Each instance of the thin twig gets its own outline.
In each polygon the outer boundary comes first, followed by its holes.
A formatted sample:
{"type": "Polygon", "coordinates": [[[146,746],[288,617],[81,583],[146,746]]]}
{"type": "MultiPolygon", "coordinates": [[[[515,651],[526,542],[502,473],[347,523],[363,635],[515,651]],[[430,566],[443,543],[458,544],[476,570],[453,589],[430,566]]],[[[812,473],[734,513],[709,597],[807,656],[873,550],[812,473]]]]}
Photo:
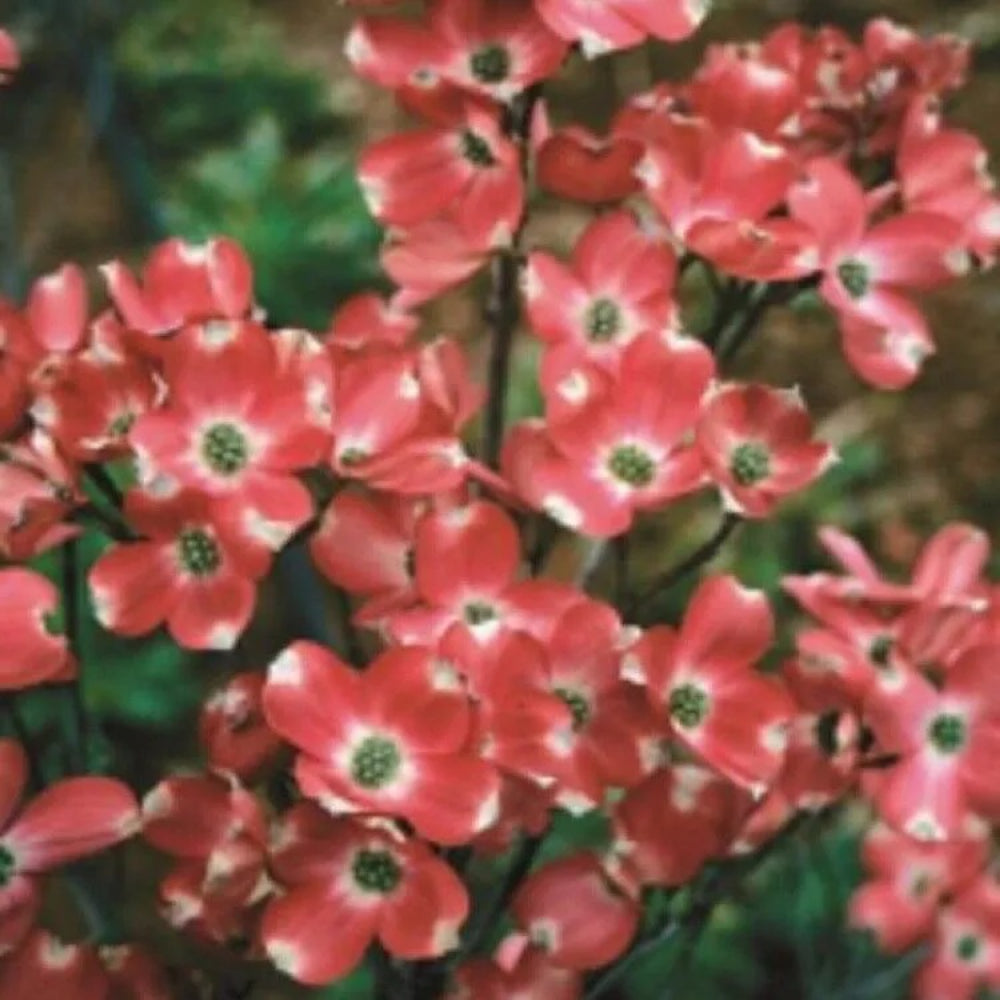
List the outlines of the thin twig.
{"type": "Polygon", "coordinates": [[[788,290],[780,285],[766,285],[752,295],[746,307],[739,315],[732,329],[724,331],[718,341],[718,356],[720,365],[731,362],[747,342],[768,309],[784,300],[788,290]]]}
{"type": "Polygon", "coordinates": [[[518,293],[518,266],[516,252],[511,248],[500,252],[493,258],[491,266],[491,295],[486,311],[486,317],[492,331],[487,380],[488,392],[481,449],[483,462],[493,468],[498,468],[504,431],[513,339],[519,316],[518,293]]]}
{"type": "Polygon", "coordinates": [[[103,466],[98,463],[91,463],[84,467],[85,474],[88,478],[114,508],[120,511],[124,504],[124,496],[112,477],[103,466]]]}
{"type": "Polygon", "coordinates": [[[713,292],[715,302],[712,318],[708,327],[702,335],[702,339],[708,348],[715,351],[724,339],[726,331],[734,318],[744,312],[743,306],[747,305],[747,297],[746,286],[737,279],[730,279],[723,285],[719,280],[718,274],[706,262],[706,275],[713,292]]]}
{"type": "Polygon", "coordinates": [[[678,920],[671,920],[652,934],[645,937],[616,964],[610,967],[593,982],[584,995],[583,1000],[596,1000],[617,984],[624,975],[645,956],[665,945],[676,936],[686,929],[684,923],[678,920]]]}
{"type": "Polygon", "coordinates": [[[0,705],[8,719],[11,732],[17,742],[21,745],[28,762],[28,773],[30,786],[36,791],[40,791],[45,785],[44,777],[41,771],[37,757],[33,747],[31,733],[16,701],[16,694],[8,693],[0,701],[0,705]]]}
{"type": "Polygon", "coordinates": [[[349,663],[357,669],[363,668],[367,661],[364,649],[361,643],[360,637],[352,619],[352,608],[346,592],[341,587],[332,587],[333,595],[336,630],[342,638],[341,644],[349,663]]]}
{"type": "Polygon", "coordinates": [[[534,520],[534,542],[528,554],[527,560],[532,576],[538,576],[543,568],[550,553],[558,537],[558,525],[547,516],[540,513],[534,520]]]}
{"type": "Polygon", "coordinates": [[[630,553],[629,534],[623,534],[614,539],[612,543],[615,561],[614,603],[617,608],[627,608],[631,601],[631,596],[629,583],[630,553]]]}
{"type": "Polygon", "coordinates": [[[748,856],[731,858],[703,871],[694,890],[692,902],[683,913],[672,915],[662,927],[653,930],[638,941],[626,955],[592,982],[584,994],[583,1000],[596,1000],[618,983],[636,962],[681,934],[691,938],[686,949],[678,949],[675,955],[682,961],[675,971],[679,971],[693,958],[698,936],[710,919],[717,907],[784,844],[790,839],[797,837],[804,828],[815,826],[836,812],[837,805],[815,813],[800,813],[794,817],[768,842],[748,856]]]}
{"type": "Polygon", "coordinates": [[[735,319],[730,329],[724,330],[718,339],[717,352],[720,366],[730,363],[747,343],[765,314],[773,307],[790,303],[800,294],[816,287],[819,278],[811,276],[792,283],[782,283],[759,286],[751,296],[746,308],[735,319]]]}
{"type": "Polygon", "coordinates": [[[113,541],[124,542],[134,541],[138,537],[128,524],[118,516],[116,511],[114,515],[93,503],[87,503],[75,509],[71,516],[74,521],[88,527],[93,528],[113,541]]]}
{"type": "MultiPolygon", "coordinates": [[[[509,246],[496,254],[491,262],[491,293],[486,308],[486,319],[492,331],[488,365],[487,392],[481,443],[481,460],[492,468],[498,468],[504,432],[513,340],[520,315],[519,280],[519,250],[527,215],[526,210],[509,246]]],[[[519,145],[521,153],[521,172],[526,182],[528,177],[529,152],[528,141],[534,109],[541,95],[540,84],[527,90],[512,102],[505,112],[504,131],[519,145]]]]}
{"type": "Polygon", "coordinates": [[[533,866],[544,840],[544,836],[527,836],[523,839],[500,884],[497,889],[481,911],[482,915],[470,932],[460,953],[464,956],[476,952],[487,942],[496,924],[506,909],[517,888],[533,866]]]}
{"type": "Polygon", "coordinates": [[[661,593],[671,588],[690,574],[713,560],[743,520],[735,513],[727,512],[711,537],[681,561],[661,574],[631,605],[630,614],[634,617],[642,614],[661,593]]]}

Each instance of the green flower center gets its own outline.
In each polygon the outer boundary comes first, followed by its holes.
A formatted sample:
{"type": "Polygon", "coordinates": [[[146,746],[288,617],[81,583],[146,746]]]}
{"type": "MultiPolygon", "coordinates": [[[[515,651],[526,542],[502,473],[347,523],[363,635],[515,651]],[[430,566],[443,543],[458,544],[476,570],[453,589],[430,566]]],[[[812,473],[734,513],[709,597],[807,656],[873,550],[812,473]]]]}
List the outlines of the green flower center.
{"type": "Polygon", "coordinates": [[[893,639],[889,636],[883,635],[875,638],[871,643],[869,649],[869,657],[873,663],[881,667],[887,666],[893,646],[893,639]]]}
{"type": "Polygon", "coordinates": [[[220,476],[233,476],[246,467],[249,457],[249,444],[243,431],[232,423],[218,423],[209,427],[202,438],[201,449],[202,456],[212,471],[220,476]]]}
{"type": "Polygon", "coordinates": [[[932,745],[940,752],[946,754],[955,754],[963,747],[966,741],[967,729],[965,720],[959,715],[945,713],[934,718],[928,729],[928,736],[932,745]]]}
{"type": "Polygon", "coordinates": [[[508,50],[502,46],[495,44],[489,44],[475,51],[470,57],[470,69],[475,79],[486,84],[494,84],[502,82],[509,77],[511,66],[511,59],[508,50]]]}
{"type": "Polygon", "coordinates": [[[495,620],[498,616],[494,607],[484,602],[478,601],[473,601],[466,605],[463,610],[463,616],[466,623],[470,626],[478,626],[495,620]]]}
{"type": "Polygon", "coordinates": [[[489,144],[485,139],[470,130],[465,130],[461,137],[461,148],[463,157],[476,166],[486,168],[495,166],[497,161],[489,144]]]}
{"type": "Polygon", "coordinates": [[[757,442],[744,442],[736,447],[730,455],[730,473],[739,485],[745,487],[751,487],[761,482],[770,475],[771,467],[770,453],[767,447],[757,442]]]}
{"type": "Polygon", "coordinates": [[[13,877],[15,872],[16,866],[15,858],[7,848],[0,844],[0,889],[9,884],[13,877]]]}
{"type": "Polygon", "coordinates": [[[361,849],[355,856],[352,866],[352,876],[357,886],[365,892],[379,894],[388,894],[398,886],[402,876],[402,870],[392,854],[384,850],[361,849]]]}
{"type": "Polygon", "coordinates": [[[216,540],[207,532],[201,529],[189,529],[182,532],[177,543],[178,558],[184,569],[193,576],[206,577],[215,573],[220,567],[222,560],[222,553],[216,540]]]}
{"type": "Polygon", "coordinates": [[[656,469],[656,464],[650,455],[635,445],[622,445],[613,451],[608,462],[608,469],[615,478],[633,487],[640,488],[648,486],[655,479],[656,469]]]}
{"type": "Polygon", "coordinates": [[[572,715],[574,732],[580,730],[589,720],[591,716],[591,707],[587,698],[580,691],[569,688],[557,687],[553,692],[569,709],[572,715]]]}
{"type": "Polygon", "coordinates": [[[622,330],[623,320],[621,309],[615,301],[605,298],[594,300],[588,308],[585,319],[585,327],[588,339],[594,342],[603,343],[611,341],[622,330]]]}
{"type": "Polygon", "coordinates": [[[339,454],[339,460],[341,465],[346,468],[350,468],[358,465],[367,460],[369,456],[368,452],[361,448],[357,447],[349,447],[339,454]]]}
{"type": "Polygon", "coordinates": [[[955,952],[959,959],[963,961],[970,962],[974,960],[979,954],[981,942],[978,938],[970,934],[961,937],[956,943],[955,952]]]}
{"type": "Polygon", "coordinates": [[[362,741],[353,754],[350,767],[351,778],[361,787],[370,790],[382,789],[395,778],[403,761],[398,746],[394,741],[380,736],[369,736],[362,741]]]}
{"type": "Polygon", "coordinates": [[[108,435],[112,437],[124,437],[132,428],[136,420],[136,414],[127,411],[120,414],[112,420],[108,427],[108,435]]]}
{"type": "Polygon", "coordinates": [[[683,728],[695,728],[706,718],[709,708],[709,699],[707,694],[700,688],[692,684],[684,684],[675,688],[670,692],[669,703],[669,713],[674,722],[683,728]]]}
{"type": "Polygon", "coordinates": [[[856,300],[863,298],[867,293],[870,287],[870,272],[867,264],[855,259],[849,259],[841,263],[837,269],[838,277],[850,296],[856,300]]]}

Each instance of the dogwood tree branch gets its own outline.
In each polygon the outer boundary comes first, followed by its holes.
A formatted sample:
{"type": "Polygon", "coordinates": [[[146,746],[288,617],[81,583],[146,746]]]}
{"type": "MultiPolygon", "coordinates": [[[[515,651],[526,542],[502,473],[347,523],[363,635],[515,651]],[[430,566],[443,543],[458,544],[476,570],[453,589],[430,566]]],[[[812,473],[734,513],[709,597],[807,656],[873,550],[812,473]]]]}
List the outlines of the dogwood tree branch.
{"type": "Polygon", "coordinates": [[[742,522],[740,516],[727,511],[714,533],[701,545],[678,563],[664,571],[653,582],[631,605],[630,613],[633,618],[641,616],[662,592],[671,588],[686,577],[714,559],[742,522]]]}
{"type": "MultiPolygon", "coordinates": [[[[520,314],[519,275],[520,244],[527,215],[526,207],[519,228],[513,235],[511,244],[496,254],[491,263],[491,290],[485,312],[491,335],[487,381],[488,391],[483,420],[481,447],[481,460],[492,468],[498,467],[504,432],[513,340],[520,314]]],[[[529,140],[532,116],[536,105],[541,96],[541,87],[536,85],[520,94],[505,111],[504,130],[520,147],[521,171],[527,185],[530,153],[529,140]]]]}

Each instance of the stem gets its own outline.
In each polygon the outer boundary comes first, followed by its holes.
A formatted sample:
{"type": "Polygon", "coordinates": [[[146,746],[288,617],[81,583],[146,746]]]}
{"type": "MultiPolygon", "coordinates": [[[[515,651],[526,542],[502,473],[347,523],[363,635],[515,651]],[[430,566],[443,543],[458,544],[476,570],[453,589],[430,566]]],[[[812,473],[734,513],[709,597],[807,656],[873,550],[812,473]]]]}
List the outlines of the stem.
{"type": "Polygon", "coordinates": [[[758,286],[751,294],[745,308],[736,317],[729,330],[724,330],[720,333],[717,350],[720,365],[731,362],[748,341],[765,313],[773,306],[791,303],[801,292],[817,287],[818,279],[812,276],[793,283],[783,283],[758,286]]]}
{"type": "Polygon", "coordinates": [[[735,324],[730,331],[724,331],[718,342],[718,354],[720,365],[732,361],[749,339],[764,314],[772,305],[776,305],[785,298],[788,290],[778,285],[766,285],[752,295],[747,306],[739,315],[735,324]]]}
{"type": "Polygon", "coordinates": [[[32,746],[30,730],[16,702],[16,696],[12,693],[8,693],[0,702],[0,706],[7,717],[11,733],[24,751],[28,761],[30,787],[39,792],[44,786],[45,782],[32,746]]]}
{"type": "Polygon", "coordinates": [[[63,600],[66,624],[67,644],[77,663],[77,677],[62,688],[68,700],[70,721],[68,739],[73,769],[76,773],[84,773],[88,770],[87,761],[87,718],[82,692],[84,673],[84,662],[80,642],[80,586],[77,542],[73,538],[63,546],[61,571],[63,600]]]}
{"type": "Polygon", "coordinates": [[[836,814],[836,805],[815,813],[800,813],[794,817],[767,843],[749,856],[727,859],[714,868],[703,869],[691,903],[684,913],[672,915],[663,926],[640,939],[624,957],[595,980],[583,995],[583,1000],[594,1000],[603,995],[622,978],[637,961],[680,934],[691,937],[686,947],[677,950],[675,957],[683,961],[682,969],[693,958],[698,936],[718,906],[768,859],[776,852],[778,846],[811,825],[816,826],[826,818],[836,814]]]}
{"type": "MultiPolygon", "coordinates": [[[[493,469],[498,468],[504,430],[513,340],[520,313],[518,281],[519,263],[519,250],[527,217],[526,208],[510,246],[497,253],[491,262],[491,291],[485,312],[486,320],[492,331],[487,380],[488,391],[482,431],[481,460],[493,469]]],[[[535,85],[518,96],[505,111],[504,131],[520,146],[521,173],[526,185],[528,178],[529,148],[528,141],[533,110],[541,94],[541,85],[535,85]]]]}
{"type": "Polygon", "coordinates": [[[611,544],[608,540],[588,539],[584,541],[585,546],[579,569],[576,574],[575,584],[580,590],[587,591],[593,580],[600,570],[611,544]]]}
{"type": "Polygon", "coordinates": [[[407,974],[400,975],[399,971],[394,967],[392,961],[381,945],[375,944],[369,954],[375,978],[375,1000],[406,1000],[410,992],[407,974]]]}
{"type": "Polygon", "coordinates": [[[533,866],[544,840],[544,834],[523,839],[498,889],[482,910],[483,916],[471,931],[460,953],[463,957],[478,950],[485,944],[518,887],[533,866]]]}
{"type": "Polygon", "coordinates": [[[632,616],[639,616],[663,591],[671,588],[691,573],[713,560],[727,541],[742,522],[738,514],[726,513],[713,535],[685,558],[659,576],[648,589],[635,600],[631,606],[630,611],[632,616]]]}
{"type": "Polygon", "coordinates": [[[121,510],[124,504],[124,496],[112,477],[102,465],[95,463],[84,466],[84,472],[88,478],[114,508],[121,510]]]}
{"type": "MultiPolygon", "coordinates": [[[[81,588],[78,545],[76,539],[70,539],[61,550],[61,586],[65,617],[67,644],[77,663],[77,674],[74,680],[62,686],[66,708],[60,729],[69,747],[70,773],[83,774],[89,772],[88,738],[89,726],[82,688],[84,677],[85,658],[81,644],[81,588]]],[[[117,917],[117,911],[99,877],[98,858],[82,861],[66,872],[66,880],[88,927],[91,938],[99,944],[116,943],[122,939],[122,930],[117,917]]]]}
{"type": "Polygon", "coordinates": [[[135,541],[137,537],[130,527],[120,516],[116,510],[114,515],[92,503],[88,503],[77,508],[73,513],[73,520],[86,526],[95,528],[111,540],[121,542],[135,541]]]}
{"type": "Polygon", "coordinates": [[[630,555],[629,534],[623,534],[613,540],[613,551],[615,558],[614,604],[618,608],[623,608],[628,606],[631,600],[629,585],[629,573],[630,555]]]}
{"type": "Polygon", "coordinates": [[[534,521],[535,530],[534,541],[527,558],[532,576],[538,576],[542,569],[558,537],[558,526],[544,514],[539,514],[534,521]]]}
{"type": "Polygon", "coordinates": [[[357,631],[352,621],[352,611],[350,602],[347,595],[341,587],[333,587],[333,596],[337,630],[342,638],[341,646],[346,654],[347,661],[357,669],[361,669],[366,663],[366,656],[357,631]]]}
{"type": "Polygon", "coordinates": [[[71,890],[76,904],[87,925],[89,935],[93,941],[102,944],[118,944],[124,939],[124,933],[118,920],[116,910],[93,883],[95,879],[92,867],[84,863],[75,871],[66,871],[65,876],[66,882],[71,890]]]}
{"type": "Polygon", "coordinates": [[[510,371],[510,357],[515,329],[519,318],[517,257],[513,249],[505,249],[494,257],[491,266],[492,291],[486,310],[487,320],[492,329],[491,345],[488,366],[488,393],[481,448],[483,461],[492,468],[498,468],[505,423],[505,413],[510,371]]]}
{"type": "Polygon", "coordinates": [[[591,985],[583,996],[583,1000],[593,1000],[603,995],[611,988],[638,962],[648,954],[670,941],[684,929],[683,922],[674,919],[640,942],[619,962],[607,970],[597,979],[591,985]]]}
{"type": "Polygon", "coordinates": [[[706,263],[706,276],[715,297],[715,304],[711,322],[702,337],[706,346],[713,351],[717,349],[735,315],[739,315],[744,311],[739,307],[745,303],[745,290],[743,284],[735,279],[730,279],[723,285],[714,269],[706,263]]]}

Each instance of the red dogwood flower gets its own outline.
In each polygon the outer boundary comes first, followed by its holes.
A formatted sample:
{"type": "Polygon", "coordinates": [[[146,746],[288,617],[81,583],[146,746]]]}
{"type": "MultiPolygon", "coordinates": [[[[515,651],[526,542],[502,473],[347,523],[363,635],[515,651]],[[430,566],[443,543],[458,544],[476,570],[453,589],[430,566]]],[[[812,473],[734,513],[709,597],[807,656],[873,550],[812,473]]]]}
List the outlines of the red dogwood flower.
{"type": "Polygon", "coordinates": [[[416,522],[427,505],[423,500],[378,493],[364,493],[344,489],[331,501],[310,541],[310,554],[324,576],[350,593],[366,598],[366,602],[357,613],[357,621],[376,621],[389,611],[412,604],[416,597],[413,575],[416,522]],[[364,537],[365,545],[359,548],[358,539],[364,537]]]}
{"type": "Polygon", "coordinates": [[[159,886],[166,918],[172,925],[210,941],[225,943],[254,934],[258,907],[274,888],[266,874],[267,824],[259,802],[232,776],[222,772],[171,777],[160,782],[143,798],[143,835],[153,846],[178,860],[159,886]]]}
{"type": "Polygon", "coordinates": [[[266,547],[277,550],[311,516],[313,508],[309,492],[293,473],[319,462],[328,439],[328,430],[303,418],[312,387],[295,358],[285,353],[286,345],[255,324],[217,321],[198,327],[190,327],[167,345],[166,378],[169,390],[167,405],[139,417],[128,437],[138,459],[141,483],[162,490],[164,484],[194,488],[215,498],[220,518],[258,538],[266,547]]]}
{"type": "Polygon", "coordinates": [[[146,538],[114,545],[95,562],[88,577],[96,617],[109,630],[125,636],[144,635],[164,623],[178,644],[191,649],[231,649],[251,619],[256,599],[256,583],[270,565],[270,553],[245,531],[243,523],[221,520],[209,496],[188,490],[160,496],[134,489],[125,496],[125,513],[130,523],[146,538]]]}
{"type": "Polygon", "coordinates": [[[872,828],[864,837],[862,857],[871,879],[862,884],[852,897],[850,913],[852,924],[874,930],[881,948],[894,953],[904,951],[929,935],[946,900],[957,894],[981,871],[988,854],[988,844],[982,835],[945,843],[925,843],[880,824],[872,828]]]}
{"type": "MultiPolygon", "coordinates": [[[[614,372],[624,347],[644,333],[658,334],[667,329],[675,311],[672,299],[676,262],[673,252],[653,235],[643,232],[632,215],[624,211],[602,215],[591,223],[576,243],[569,268],[549,253],[535,252],[529,256],[523,280],[528,316],[534,332],[561,358],[562,366],[588,359],[614,372]]],[[[551,393],[553,385],[544,386],[551,393]]]]}
{"type": "Polygon", "coordinates": [[[637,192],[641,186],[634,172],[644,153],[643,144],[628,135],[614,134],[602,140],[579,126],[570,126],[550,133],[539,141],[536,157],[537,184],[543,189],[560,197],[595,205],[609,205],[620,201],[637,192]]]}
{"type": "Polygon", "coordinates": [[[5,29],[0,29],[0,83],[6,83],[10,77],[20,66],[20,54],[17,46],[11,35],[5,29]]]}
{"type": "Polygon", "coordinates": [[[404,103],[433,116],[451,101],[442,83],[505,102],[527,87],[551,75],[564,59],[568,46],[539,19],[532,0],[510,0],[499,6],[486,0],[434,0],[429,4],[424,21],[413,21],[394,17],[364,18],[354,26],[345,46],[349,58],[358,73],[398,92],[404,103]]]}
{"type": "Polygon", "coordinates": [[[1000,886],[993,875],[983,874],[965,889],[952,904],[942,910],[933,937],[933,954],[919,971],[914,982],[914,1000],[971,1000],[984,991],[1000,988],[1000,886]]]}
{"type": "Polygon", "coordinates": [[[733,385],[722,386],[709,396],[698,424],[697,439],[711,476],[718,485],[727,508],[744,516],[759,518],[770,516],[778,501],[812,483],[836,457],[830,446],[813,439],[813,425],[804,401],[796,390],[784,391],[761,385],[733,385]]]}
{"type": "Polygon", "coordinates": [[[530,941],[541,949],[555,966],[578,971],[597,969],[609,963],[625,952],[638,927],[639,909],[637,902],[629,898],[612,882],[596,855],[579,852],[554,861],[532,872],[516,892],[511,908],[515,919],[530,941]]]}
{"type": "Polygon", "coordinates": [[[422,842],[405,836],[390,824],[331,817],[309,802],[296,805],[279,822],[271,855],[271,868],[286,892],[269,903],[263,917],[261,935],[267,955],[278,968],[302,983],[323,984],[344,976],[360,962],[369,944],[377,939],[391,955],[408,960],[434,958],[451,950],[458,944],[458,932],[468,913],[469,901],[465,886],[449,865],[422,842]]]}
{"type": "Polygon", "coordinates": [[[969,269],[969,260],[957,224],[943,215],[913,211],[870,224],[870,205],[860,184],[839,162],[831,159],[816,159],[806,167],[804,178],[790,188],[789,205],[793,215],[810,226],[817,240],[820,266],[825,276],[820,292],[841,318],[845,354],[860,375],[877,385],[895,389],[912,381],[925,357],[934,351],[921,316],[905,295],[908,290],[933,289],[969,269]],[[881,337],[874,337],[873,329],[881,331],[881,337]]]}
{"type": "Polygon", "coordinates": [[[120,261],[109,262],[102,269],[109,293],[124,323],[131,329],[161,337],[187,324],[215,320],[244,318],[249,311],[252,300],[252,269],[243,251],[232,239],[216,238],[203,245],[193,245],[178,239],[170,239],[155,247],[145,266],[140,283],[120,261]]]}
{"type": "Polygon", "coordinates": [[[697,764],[678,764],[659,769],[627,793],[614,809],[614,857],[623,877],[643,885],[678,886],[690,881],[708,860],[725,855],[735,832],[741,803],[739,793],[728,780],[697,764]]]}
{"type": "Polygon", "coordinates": [[[674,736],[729,779],[761,796],[779,773],[787,743],[787,727],[793,713],[792,703],[780,684],[753,669],[770,645],[773,637],[773,618],[765,595],[742,587],[733,577],[716,576],[703,582],[692,597],[679,632],[665,626],[651,627],[629,652],[629,674],[643,677],[654,704],[664,709],[674,736]]]}
{"type": "Polygon", "coordinates": [[[509,240],[519,224],[525,203],[519,152],[500,127],[499,114],[495,108],[470,100],[460,107],[452,119],[421,130],[392,136],[370,145],[362,152],[359,162],[359,180],[371,211],[380,221],[403,229],[434,218],[448,208],[472,240],[490,245],[509,240]]]}
{"type": "Polygon", "coordinates": [[[199,738],[211,765],[220,770],[230,772],[245,779],[252,778],[276,758],[283,743],[264,721],[261,699],[265,678],[259,673],[245,672],[236,675],[204,702],[199,720],[199,738]]]}
{"type": "Polygon", "coordinates": [[[668,41],[679,41],[692,34],[708,12],[710,4],[705,0],[612,0],[596,5],[585,0],[535,0],[539,13],[553,30],[568,41],[579,42],[584,53],[590,57],[639,44],[651,36],[668,41]]]}
{"type": "MultiPolygon", "coordinates": [[[[571,529],[597,537],[612,537],[628,530],[637,512],[656,508],[673,498],[693,491],[705,483],[704,463],[698,450],[689,443],[714,366],[710,354],[701,344],[677,335],[640,337],[625,349],[616,378],[604,390],[589,394],[565,417],[547,425],[524,423],[507,438],[502,467],[522,498],[571,529]],[[663,392],[663,385],[673,386],[670,393],[663,392]]],[[[580,380],[571,375],[561,391],[573,394],[580,380]]]]}
{"type": "Polygon", "coordinates": [[[16,951],[0,962],[0,990],[6,1000],[32,1000],[41,997],[60,997],[66,1000],[104,1000],[108,995],[109,985],[106,971],[93,947],[83,943],[67,943],[46,930],[36,928],[16,951]]]}
{"type": "Polygon", "coordinates": [[[417,525],[414,554],[415,588],[419,603],[388,616],[387,629],[398,642],[434,645],[447,636],[447,650],[468,666],[474,666],[479,652],[511,630],[525,631],[539,637],[548,633],[560,612],[579,597],[571,587],[550,581],[517,579],[520,560],[520,539],[515,523],[501,507],[482,500],[467,505],[425,515],[417,525]]]}
{"type": "Polygon", "coordinates": [[[127,786],[116,780],[100,777],[67,778],[55,783],[18,808],[27,783],[28,765],[26,756],[20,745],[9,740],[0,740],[0,954],[15,946],[31,926],[40,903],[38,877],[58,867],[101,851],[130,837],[137,830],[139,814],[135,798],[127,786]]]}
{"type": "Polygon", "coordinates": [[[1000,751],[1000,691],[994,682],[1000,652],[993,646],[978,646],[965,651],[949,669],[939,689],[919,675],[914,675],[903,692],[875,693],[870,699],[866,713],[881,751],[900,759],[874,779],[873,792],[883,817],[895,827],[920,840],[938,841],[953,839],[968,831],[978,817],[992,819],[1000,815],[1000,792],[991,778],[992,763],[1000,751]]]}
{"type": "Polygon", "coordinates": [[[545,951],[532,945],[520,934],[514,934],[502,943],[493,959],[475,958],[464,963],[455,970],[455,981],[451,990],[446,996],[446,1000],[579,1000],[582,994],[582,978],[579,973],[559,967],[550,961],[545,951]]]}
{"type": "Polygon", "coordinates": [[[447,845],[463,844],[494,821],[498,803],[498,779],[495,769],[467,751],[471,721],[467,699],[428,648],[395,648],[383,653],[359,674],[323,648],[305,641],[290,645],[270,666],[263,698],[265,715],[272,728],[301,751],[296,763],[295,774],[303,792],[333,813],[371,813],[406,818],[423,837],[447,845]]]}
{"type": "Polygon", "coordinates": [[[33,571],[16,567],[0,568],[0,633],[4,636],[5,650],[0,663],[0,690],[15,690],[40,683],[72,679],[75,673],[75,661],[59,625],[61,599],[56,587],[46,578],[33,571]]]}

